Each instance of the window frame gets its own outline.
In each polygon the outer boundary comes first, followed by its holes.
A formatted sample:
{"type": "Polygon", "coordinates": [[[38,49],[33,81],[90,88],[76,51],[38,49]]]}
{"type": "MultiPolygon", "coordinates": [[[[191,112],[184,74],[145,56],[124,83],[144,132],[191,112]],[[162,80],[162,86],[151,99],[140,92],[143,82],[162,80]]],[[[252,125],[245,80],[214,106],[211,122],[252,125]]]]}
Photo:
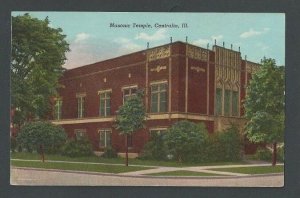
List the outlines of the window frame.
{"type": "Polygon", "coordinates": [[[151,136],[151,133],[157,133],[161,134],[162,133],[166,133],[168,129],[167,127],[164,127],[160,128],[151,128],[150,127],[149,132],[151,136]]]}
{"type": "Polygon", "coordinates": [[[138,86],[139,85],[129,85],[131,86],[126,86],[122,87],[122,91],[123,103],[124,104],[127,99],[127,98],[125,99],[125,95],[127,97],[128,97],[129,97],[137,94],[138,86]],[[126,94],[125,93],[126,90],[129,90],[129,94],[124,95],[126,94]],[[137,91],[134,93],[132,93],[133,88],[134,89],[137,91]]]}
{"type": "Polygon", "coordinates": [[[107,128],[102,128],[104,129],[100,129],[98,130],[99,134],[99,148],[107,148],[112,146],[112,130],[107,128]],[[104,133],[104,145],[101,144],[102,139],[101,136],[102,133],[104,133]],[[106,134],[109,134],[109,143],[108,141],[108,137],[107,139],[108,135],[106,134]]]}
{"type": "Polygon", "coordinates": [[[238,117],[239,115],[239,91],[234,91],[233,89],[232,94],[231,102],[232,102],[231,108],[232,116],[234,117],[238,117]],[[234,97],[236,97],[236,101],[234,101],[234,97]],[[233,95],[236,94],[236,96],[233,95]],[[236,104],[233,103],[236,102],[236,104]],[[235,109],[236,111],[236,112],[234,111],[235,109]]]}
{"type": "Polygon", "coordinates": [[[111,96],[112,90],[110,89],[106,90],[104,90],[98,91],[99,99],[99,116],[102,117],[106,117],[111,115],[111,96]],[[102,101],[104,101],[104,115],[101,114],[102,111],[101,110],[102,101]],[[105,94],[104,97],[105,98],[102,98],[101,94],[105,94]],[[108,101],[106,100],[109,100],[109,107],[108,109],[108,104],[107,106],[108,101]],[[109,112],[108,110],[109,108],[109,112]]]}
{"type": "Polygon", "coordinates": [[[58,98],[55,100],[54,111],[54,118],[55,120],[59,120],[62,119],[62,105],[63,103],[62,98],[58,98]]]}
{"type": "Polygon", "coordinates": [[[150,112],[153,113],[163,113],[168,112],[168,82],[164,80],[165,81],[161,81],[151,82],[150,85],[150,112]],[[161,101],[162,94],[165,94],[165,101],[161,101]],[[155,104],[157,105],[156,110],[157,108],[157,111],[153,111],[153,105],[155,104]],[[164,112],[162,109],[161,102],[165,103],[164,112]],[[157,98],[156,101],[153,100],[154,94],[157,94],[157,98]],[[153,87],[156,86],[157,86],[157,90],[153,91],[153,87]],[[165,87],[166,88],[162,89],[161,85],[165,85],[165,87]]]}
{"type": "Polygon", "coordinates": [[[129,149],[133,148],[133,134],[131,133],[129,134],[127,134],[126,138],[127,136],[127,146],[129,149]]]}
{"type": "Polygon", "coordinates": [[[231,102],[232,104],[231,95],[232,91],[229,89],[225,89],[224,92],[224,116],[229,117],[231,116],[231,102]]]}
{"type": "Polygon", "coordinates": [[[84,94],[78,94],[76,95],[77,101],[77,118],[84,118],[85,116],[85,101],[86,95],[84,94]]]}
{"type": "Polygon", "coordinates": [[[87,134],[86,129],[76,129],[74,130],[75,136],[75,138],[78,142],[78,140],[82,140],[83,138],[87,137],[87,134]],[[84,134],[82,135],[78,135],[79,133],[84,134]]]}
{"type": "Polygon", "coordinates": [[[222,115],[223,105],[223,89],[221,88],[216,88],[216,101],[215,108],[215,112],[217,116],[221,116],[222,115]],[[219,91],[219,95],[218,93],[219,91]]]}

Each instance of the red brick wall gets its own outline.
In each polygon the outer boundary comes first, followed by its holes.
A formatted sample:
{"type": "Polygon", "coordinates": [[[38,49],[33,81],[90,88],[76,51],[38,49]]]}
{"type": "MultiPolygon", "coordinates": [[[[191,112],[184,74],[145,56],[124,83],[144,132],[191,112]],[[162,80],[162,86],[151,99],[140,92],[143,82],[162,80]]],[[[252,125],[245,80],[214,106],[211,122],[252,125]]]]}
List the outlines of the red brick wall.
{"type": "Polygon", "coordinates": [[[63,99],[63,106],[62,110],[64,119],[77,118],[77,102],[76,93],[84,92],[86,93],[85,102],[85,117],[97,117],[99,114],[99,97],[98,92],[99,90],[112,89],[111,97],[114,99],[111,105],[111,113],[113,114],[123,103],[122,87],[127,85],[131,85],[136,84],[141,88],[145,88],[145,64],[139,64],[132,67],[124,68],[120,68],[117,72],[113,71],[109,71],[85,77],[74,79],[64,79],[60,82],[66,87],[60,90],[60,94],[63,99]],[[131,78],[128,77],[129,72],[131,74],[131,78]],[[103,78],[106,78],[106,82],[104,82],[103,78]]]}
{"type": "Polygon", "coordinates": [[[207,114],[207,62],[200,61],[192,59],[189,59],[188,64],[189,62],[188,69],[189,67],[188,76],[188,85],[189,83],[188,90],[188,112],[193,113],[207,114]],[[197,71],[191,69],[191,67],[198,67],[204,70],[205,72],[201,71],[197,72],[197,71]]]}
{"type": "Polygon", "coordinates": [[[186,79],[185,81],[186,65],[185,67],[186,63],[185,57],[180,58],[180,63],[178,70],[178,103],[178,111],[181,112],[185,112],[185,87],[186,79]]]}
{"type": "Polygon", "coordinates": [[[215,64],[211,63],[210,64],[210,68],[209,75],[210,73],[209,80],[209,115],[214,115],[214,110],[215,112],[214,108],[215,96],[215,64]]]}
{"type": "MultiPolygon", "coordinates": [[[[138,85],[139,88],[145,89],[146,85],[146,51],[141,51],[116,58],[66,71],[60,82],[66,87],[60,89],[59,92],[62,97],[63,101],[62,115],[63,119],[77,119],[77,102],[76,93],[86,92],[85,103],[85,117],[99,117],[99,97],[98,90],[112,89],[111,98],[111,114],[114,115],[116,111],[123,103],[122,87],[132,85],[138,85]],[[130,72],[131,78],[127,77],[130,72]]],[[[171,45],[171,58],[166,58],[148,62],[148,110],[150,110],[151,100],[151,95],[150,82],[165,80],[169,83],[169,64],[171,60],[171,70],[171,112],[185,113],[185,107],[186,66],[186,43],[176,42],[171,45]],[[166,66],[166,68],[159,71],[150,71],[158,66],[166,66]]],[[[213,51],[209,51],[209,91],[207,88],[207,62],[193,59],[188,60],[189,75],[188,86],[188,112],[198,114],[207,114],[207,91],[209,92],[209,115],[214,115],[215,85],[215,66],[214,62],[215,55],[213,51]],[[200,67],[206,72],[191,70],[191,66],[200,67]]],[[[93,146],[95,150],[99,150],[99,137],[98,130],[101,128],[112,128],[112,146],[119,152],[125,152],[124,144],[125,140],[113,127],[111,122],[76,124],[63,125],[70,137],[74,137],[74,129],[86,129],[88,137],[92,140],[93,146]]],[[[179,119],[165,119],[161,120],[147,120],[147,128],[142,129],[133,135],[133,147],[129,152],[140,152],[143,147],[148,140],[149,136],[149,129],[157,127],[169,127],[179,119]]],[[[245,90],[243,89],[245,82],[245,62],[242,60],[241,83],[241,101],[245,96],[245,90]]],[[[203,121],[205,123],[209,132],[213,132],[214,128],[214,121],[203,121]]],[[[191,120],[194,122],[203,122],[201,121],[191,120]]],[[[243,109],[241,109],[241,115],[243,115],[243,109]]]]}
{"type": "Polygon", "coordinates": [[[241,79],[240,94],[240,99],[241,103],[240,108],[240,116],[243,116],[245,114],[244,103],[245,96],[246,92],[245,81],[246,83],[246,76],[245,72],[246,73],[245,69],[246,69],[245,65],[245,61],[242,60],[241,65],[241,72],[240,77],[241,77],[240,81],[241,79]]]}

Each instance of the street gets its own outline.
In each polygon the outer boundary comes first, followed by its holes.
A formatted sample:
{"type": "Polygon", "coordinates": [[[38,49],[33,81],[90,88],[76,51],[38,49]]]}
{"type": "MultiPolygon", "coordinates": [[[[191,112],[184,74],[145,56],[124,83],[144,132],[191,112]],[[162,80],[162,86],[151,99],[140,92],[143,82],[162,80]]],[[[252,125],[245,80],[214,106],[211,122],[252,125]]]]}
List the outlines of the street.
{"type": "Polygon", "coordinates": [[[227,178],[221,177],[199,177],[195,178],[189,177],[184,178],[168,177],[163,177],[135,176],[120,175],[96,173],[82,173],[73,171],[47,170],[42,170],[26,168],[21,168],[11,167],[11,185],[21,185],[60,186],[64,185],[71,186],[216,186],[239,187],[282,187],[284,184],[284,178],[283,174],[270,175],[264,176],[224,176],[227,178]]]}

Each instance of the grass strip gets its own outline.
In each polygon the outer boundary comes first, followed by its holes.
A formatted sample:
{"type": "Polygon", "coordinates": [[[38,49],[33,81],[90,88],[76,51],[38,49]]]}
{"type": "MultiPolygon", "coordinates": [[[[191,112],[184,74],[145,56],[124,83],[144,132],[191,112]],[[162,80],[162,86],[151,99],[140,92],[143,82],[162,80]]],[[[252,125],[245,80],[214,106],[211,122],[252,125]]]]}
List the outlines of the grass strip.
{"type": "Polygon", "coordinates": [[[11,161],[11,165],[18,167],[28,167],[35,168],[52,169],[67,170],[84,171],[91,172],[112,173],[121,173],[134,171],[145,170],[150,168],[132,166],[125,166],[119,165],[121,166],[115,165],[114,166],[108,165],[88,164],[76,164],[60,162],[41,162],[15,161],[11,161]]]}
{"type": "Polygon", "coordinates": [[[147,174],[145,175],[158,176],[223,176],[225,175],[217,174],[201,172],[189,171],[184,170],[180,170],[178,171],[173,171],[165,172],[155,173],[147,174]]]}
{"type": "MultiPolygon", "coordinates": [[[[220,165],[229,165],[244,164],[246,163],[241,161],[237,162],[225,162],[203,163],[179,163],[175,161],[167,161],[149,160],[133,159],[129,159],[129,164],[140,165],[156,166],[175,167],[180,167],[199,166],[220,165]]],[[[81,157],[75,157],[73,158],[60,155],[46,154],[45,156],[46,160],[64,161],[85,162],[103,163],[118,164],[124,164],[125,160],[124,158],[104,158],[95,156],[81,157]]],[[[35,153],[15,152],[16,153],[11,153],[11,158],[14,159],[40,160],[41,159],[40,155],[39,155],[35,153]]]]}
{"type": "Polygon", "coordinates": [[[220,171],[236,173],[253,174],[263,174],[276,173],[280,173],[284,172],[284,166],[280,165],[278,165],[274,167],[272,166],[267,166],[243,167],[224,168],[219,168],[209,169],[207,170],[220,171]]]}

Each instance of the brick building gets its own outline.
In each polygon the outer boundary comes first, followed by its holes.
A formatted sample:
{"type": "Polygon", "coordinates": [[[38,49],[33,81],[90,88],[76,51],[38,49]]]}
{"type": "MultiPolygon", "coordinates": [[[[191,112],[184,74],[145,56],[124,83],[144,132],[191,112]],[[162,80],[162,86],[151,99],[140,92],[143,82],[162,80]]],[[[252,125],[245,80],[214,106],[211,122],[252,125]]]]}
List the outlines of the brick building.
{"type": "Polygon", "coordinates": [[[163,132],[174,123],[185,119],[195,122],[204,122],[210,134],[222,130],[231,122],[235,122],[242,127],[244,123],[242,102],[245,97],[246,88],[252,73],[258,69],[258,64],[241,59],[241,52],[214,45],[212,50],[181,42],[175,42],[168,44],[148,49],[73,69],[67,70],[60,80],[62,87],[59,91],[59,97],[55,99],[53,123],[62,125],[70,137],[77,138],[85,135],[91,140],[95,151],[102,151],[105,147],[112,146],[121,154],[125,152],[124,141],[124,136],[119,135],[113,126],[117,110],[129,96],[136,93],[137,89],[143,89],[145,94],[144,102],[148,115],[145,128],[137,132],[128,139],[129,151],[133,156],[138,154],[149,139],[151,132],[163,132]]]}

